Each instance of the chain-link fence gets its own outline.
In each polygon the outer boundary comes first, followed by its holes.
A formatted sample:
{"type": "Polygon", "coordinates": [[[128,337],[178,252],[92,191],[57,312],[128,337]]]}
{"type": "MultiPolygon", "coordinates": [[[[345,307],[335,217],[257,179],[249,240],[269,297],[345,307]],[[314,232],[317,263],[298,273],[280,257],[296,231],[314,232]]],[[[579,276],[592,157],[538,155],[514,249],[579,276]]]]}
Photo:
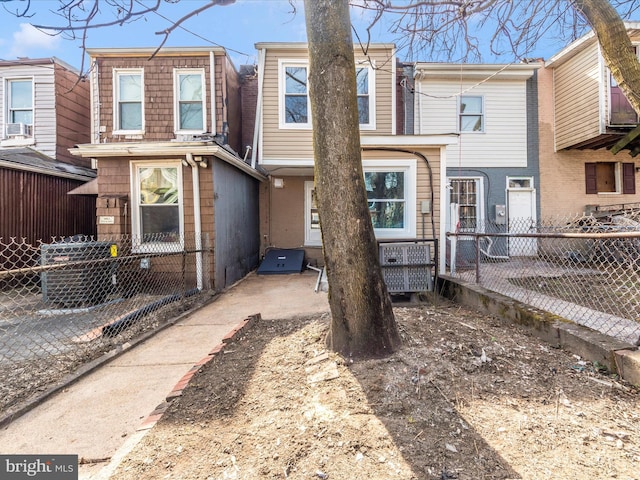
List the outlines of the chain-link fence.
{"type": "Polygon", "coordinates": [[[617,212],[599,217],[591,216],[536,222],[524,219],[507,225],[486,224],[481,232],[460,232],[448,234],[447,249],[447,265],[452,276],[480,284],[484,287],[632,344],[637,344],[640,336],[640,225],[637,212],[617,212]]]}
{"type": "Polygon", "coordinates": [[[53,239],[47,243],[29,244],[19,239],[0,239],[0,374],[3,379],[0,389],[0,411],[4,411],[16,402],[45,389],[89,361],[174,317],[179,312],[208,298],[200,293],[210,291],[210,247],[208,238],[179,238],[174,236],[158,235],[142,239],[129,236],[96,239],[81,237],[53,239]]]}

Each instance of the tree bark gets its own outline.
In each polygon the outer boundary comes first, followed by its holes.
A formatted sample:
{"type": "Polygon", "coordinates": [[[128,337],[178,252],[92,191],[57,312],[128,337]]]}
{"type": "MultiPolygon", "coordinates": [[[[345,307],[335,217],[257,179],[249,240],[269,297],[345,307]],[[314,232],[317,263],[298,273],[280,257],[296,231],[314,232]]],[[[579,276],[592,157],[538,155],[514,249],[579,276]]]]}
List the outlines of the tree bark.
{"type": "Polygon", "coordinates": [[[368,208],[361,159],[354,53],[350,24],[348,0],[305,0],[305,12],[310,59],[309,84],[314,145],[316,198],[322,235],[324,260],[329,284],[329,297],[332,319],[327,341],[328,347],[346,357],[357,358],[387,356],[400,346],[400,340],[389,295],[383,279],[378,257],[377,244],[368,208]]]}
{"type": "Polygon", "coordinates": [[[619,14],[607,0],[573,0],[573,5],[586,19],[593,29],[598,39],[603,57],[614,78],[636,112],[640,115],[640,64],[634,51],[624,23],[619,14]]]}

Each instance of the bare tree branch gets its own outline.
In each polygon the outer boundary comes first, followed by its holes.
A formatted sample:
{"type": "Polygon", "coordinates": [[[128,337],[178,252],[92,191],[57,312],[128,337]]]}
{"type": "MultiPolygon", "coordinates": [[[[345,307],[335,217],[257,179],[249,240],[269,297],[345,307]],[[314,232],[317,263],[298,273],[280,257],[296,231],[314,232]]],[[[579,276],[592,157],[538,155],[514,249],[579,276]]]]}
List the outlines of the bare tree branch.
{"type": "MultiPolygon", "coordinates": [[[[352,6],[373,12],[373,18],[370,22],[371,27],[384,18],[389,26],[389,31],[397,37],[398,49],[407,48],[407,60],[419,56],[434,61],[480,61],[483,55],[507,56],[511,60],[520,60],[529,56],[542,39],[549,41],[556,40],[563,45],[585,33],[589,26],[582,16],[578,15],[571,2],[560,0],[546,0],[529,2],[508,0],[431,0],[427,1],[373,0],[352,0],[352,6]]],[[[640,0],[611,0],[611,4],[623,18],[628,18],[639,10],[640,0]]]]}
{"type": "Polygon", "coordinates": [[[153,53],[151,57],[153,58],[164,45],[174,30],[179,27],[187,20],[194,16],[205,11],[214,6],[226,6],[235,3],[236,0],[211,0],[210,3],[192,11],[185,15],[181,18],[176,21],[168,28],[160,32],[156,32],[157,35],[165,35],[161,43],[153,53]]]}
{"type": "MultiPolygon", "coordinates": [[[[29,13],[31,6],[31,0],[26,0],[26,6],[21,11],[17,10],[14,12],[10,12],[7,7],[3,5],[3,8],[9,13],[19,18],[21,17],[30,18],[35,14],[31,13],[29,13]]],[[[0,0],[0,3],[8,3],[12,2],[12,0],[0,0]]]]}

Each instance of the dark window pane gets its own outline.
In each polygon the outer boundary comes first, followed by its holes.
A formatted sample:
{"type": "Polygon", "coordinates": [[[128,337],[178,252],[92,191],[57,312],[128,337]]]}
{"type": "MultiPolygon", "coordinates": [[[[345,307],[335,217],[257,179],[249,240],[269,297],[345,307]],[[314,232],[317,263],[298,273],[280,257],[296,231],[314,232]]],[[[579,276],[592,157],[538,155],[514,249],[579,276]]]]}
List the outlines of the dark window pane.
{"type": "Polygon", "coordinates": [[[366,97],[358,97],[357,102],[358,100],[358,106],[359,124],[369,124],[369,96],[366,97]]]}
{"type": "Polygon", "coordinates": [[[461,131],[482,131],[482,116],[470,115],[465,115],[461,117],[461,131]]]}
{"type": "Polygon", "coordinates": [[[369,201],[369,210],[374,228],[404,228],[404,202],[369,201]]]}
{"type": "Polygon", "coordinates": [[[308,113],[307,96],[286,96],[285,103],[285,119],[286,123],[308,123],[308,113]]]}
{"type": "Polygon", "coordinates": [[[141,103],[120,103],[120,130],[142,130],[142,116],[141,103]]]}
{"type": "Polygon", "coordinates": [[[172,233],[179,234],[179,207],[172,205],[153,205],[151,206],[142,206],[141,211],[142,237],[154,234],[165,233],[172,233]]]}
{"type": "Polygon", "coordinates": [[[180,129],[187,130],[203,130],[203,108],[202,103],[180,103],[180,129]]]}

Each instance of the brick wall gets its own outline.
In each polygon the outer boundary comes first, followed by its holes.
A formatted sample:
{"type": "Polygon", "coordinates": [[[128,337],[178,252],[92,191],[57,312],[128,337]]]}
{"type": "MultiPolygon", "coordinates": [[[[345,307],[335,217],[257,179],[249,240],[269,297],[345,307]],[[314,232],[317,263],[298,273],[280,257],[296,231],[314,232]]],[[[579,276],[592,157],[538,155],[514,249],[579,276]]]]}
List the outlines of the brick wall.
{"type": "MultiPolygon", "coordinates": [[[[253,146],[253,139],[255,127],[258,91],[258,80],[256,66],[253,65],[241,66],[240,70],[242,109],[241,107],[242,127],[242,135],[241,155],[244,156],[246,146],[253,146]]],[[[255,152],[250,152],[249,158],[255,152]]]]}

